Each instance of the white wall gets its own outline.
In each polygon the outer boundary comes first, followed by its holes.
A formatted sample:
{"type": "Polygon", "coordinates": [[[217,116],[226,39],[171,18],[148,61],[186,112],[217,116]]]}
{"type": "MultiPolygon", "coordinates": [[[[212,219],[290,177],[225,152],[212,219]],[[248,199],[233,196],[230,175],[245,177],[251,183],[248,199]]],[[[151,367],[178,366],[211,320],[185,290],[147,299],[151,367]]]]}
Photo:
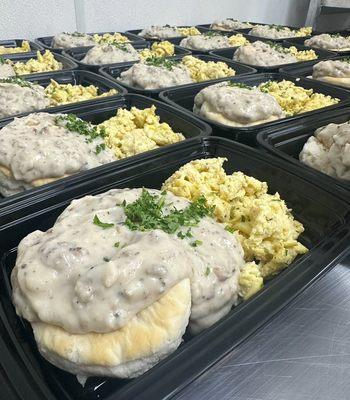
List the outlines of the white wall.
{"type": "Polygon", "coordinates": [[[112,30],[124,30],[140,28],[155,24],[174,24],[183,25],[209,23],[218,18],[231,17],[244,20],[248,19],[257,22],[262,22],[293,25],[303,25],[305,20],[309,0],[175,0],[171,1],[161,0],[148,1],[144,0],[76,0],[77,5],[81,12],[77,17],[80,29],[87,31],[112,30]]]}
{"type": "Polygon", "coordinates": [[[125,30],[145,27],[154,24],[177,24],[181,25],[207,23],[218,18],[231,17],[243,20],[247,19],[252,21],[292,25],[304,25],[308,0],[150,0],[0,0],[0,35],[1,39],[20,37],[32,38],[56,33],[62,31],[92,31],[125,30]]]}
{"type": "Polygon", "coordinates": [[[29,38],[33,38],[57,33],[63,30],[68,31],[72,31],[76,30],[76,20],[74,2],[73,0],[0,0],[0,39],[29,38]]]}

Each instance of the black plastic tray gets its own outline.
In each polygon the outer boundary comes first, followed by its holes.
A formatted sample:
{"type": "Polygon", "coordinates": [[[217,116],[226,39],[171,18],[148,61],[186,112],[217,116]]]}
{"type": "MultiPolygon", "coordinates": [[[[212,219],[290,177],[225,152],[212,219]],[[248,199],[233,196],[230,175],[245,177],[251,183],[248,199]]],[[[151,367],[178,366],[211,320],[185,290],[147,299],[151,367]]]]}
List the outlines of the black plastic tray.
{"type": "MultiPolygon", "coordinates": [[[[127,62],[110,64],[106,64],[94,65],[85,63],[81,61],[85,56],[87,52],[91,47],[83,47],[79,48],[68,50],[63,51],[62,54],[71,59],[78,64],[80,69],[90,70],[94,72],[98,72],[101,67],[112,65],[123,65],[138,62],[138,61],[127,62]]],[[[180,55],[188,55],[192,53],[188,50],[174,44],[175,55],[167,58],[172,58],[176,57],[180,55]]],[[[132,43],[132,46],[137,50],[141,50],[150,47],[151,43],[145,41],[142,43],[132,43]]]]}
{"type": "MultiPolygon", "coordinates": [[[[143,30],[141,29],[135,29],[133,30],[128,30],[127,33],[134,35],[139,38],[142,39],[146,40],[151,43],[161,41],[165,41],[165,40],[170,42],[176,44],[184,38],[187,36],[179,36],[168,38],[161,38],[163,39],[155,38],[144,38],[138,35],[143,30]]],[[[189,25],[185,25],[187,26],[180,25],[182,26],[176,26],[179,28],[187,28],[191,26],[189,25]]],[[[203,31],[201,29],[197,27],[199,31],[203,31]]]]}
{"type": "MultiPolygon", "coordinates": [[[[296,44],[300,44],[304,45],[304,41],[308,39],[312,37],[311,36],[309,37],[304,37],[296,38],[286,39],[286,43],[287,42],[294,45],[296,44]]],[[[326,50],[331,52],[335,55],[341,55],[343,56],[350,55],[350,50],[346,51],[334,51],[326,50]]],[[[316,47],[308,46],[305,45],[307,47],[314,49],[314,50],[317,49],[316,47]]],[[[350,33],[349,34],[350,36],[350,33]]]]}
{"type": "MultiPolygon", "coordinates": [[[[255,69],[233,61],[234,60],[224,60],[215,56],[209,55],[196,55],[195,57],[205,61],[212,61],[219,62],[217,61],[225,62],[228,66],[232,68],[236,71],[236,75],[244,75],[253,74],[257,71],[255,69]]],[[[106,67],[101,68],[99,72],[102,75],[115,80],[119,77],[122,72],[130,68],[135,62],[125,63],[123,66],[119,65],[113,65],[106,67]]],[[[167,88],[148,90],[136,88],[127,84],[120,82],[121,85],[125,87],[128,91],[132,93],[136,93],[153,97],[157,98],[160,92],[165,90],[167,88]]],[[[218,82],[223,80],[227,78],[221,78],[216,80],[206,81],[209,82],[218,82]]],[[[177,86],[177,88],[191,86],[192,84],[184,85],[177,86]]],[[[183,58],[183,55],[178,57],[174,57],[174,59],[179,60],[183,58]]]]}
{"type": "MultiPolygon", "coordinates": [[[[133,106],[142,109],[155,105],[157,109],[156,114],[160,116],[160,120],[167,123],[177,132],[182,132],[186,139],[210,135],[212,131],[209,125],[183,111],[153,99],[139,95],[127,94],[125,96],[110,100],[101,101],[98,105],[92,103],[84,105],[73,104],[60,107],[60,113],[72,113],[84,120],[90,121],[94,124],[98,124],[116,115],[117,108],[125,108],[129,109],[133,106]]],[[[2,198],[0,195],[0,225],[5,222],[4,218],[5,214],[9,217],[8,209],[13,209],[12,218],[18,218],[27,213],[31,206],[31,202],[41,198],[48,198],[53,195],[56,195],[65,190],[66,187],[77,185],[83,181],[102,174],[107,170],[115,166],[133,163],[139,163],[149,154],[157,154],[167,150],[173,151],[184,146],[185,141],[159,148],[107,164],[101,166],[96,168],[81,172],[37,188],[28,190],[13,196],[2,198]]],[[[13,120],[11,119],[0,122],[0,129],[13,120]]],[[[56,111],[51,108],[44,111],[52,114],[56,111]]]]}
{"type": "MultiPolygon", "coordinates": [[[[54,37],[55,36],[43,36],[45,37],[40,37],[35,39],[35,42],[42,46],[43,48],[48,49],[54,52],[61,52],[67,49],[62,48],[56,48],[52,47],[52,41],[54,37]]],[[[97,34],[102,35],[108,33],[112,34],[115,33],[119,33],[127,37],[131,43],[139,42],[143,42],[145,40],[144,39],[140,37],[127,32],[126,32],[107,31],[109,32],[91,32],[87,34],[92,35],[97,34]]],[[[75,48],[79,48],[81,47],[77,47],[75,48]]]]}
{"type": "MultiPolygon", "coordinates": [[[[94,104],[98,105],[100,102],[104,102],[108,100],[112,100],[127,93],[127,90],[115,81],[89,71],[75,70],[71,71],[63,71],[47,73],[43,73],[38,76],[27,76],[26,80],[30,82],[36,83],[46,88],[50,84],[50,80],[53,79],[61,84],[68,84],[88,86],[93,85],[99,89],[100,94],[107,92],[111,89],[115,89],[119,92],[112,96],[105,97],[88,100],[51,107],[44,109],[36,110],[35,112],[45,111],[50,110],[50,112],[61,112],[61,110],[73,105],[78,105],[77,106],[89,104],[94,104]]],[[[0,122],[11,120],[15,117],[20,117],[28,114],[31,112],[27,112],[4,118],[0,118],[0,122]]]]}
{"type": "MultiPolygon", "coordinates": [[[[11,54],[7,55],[3,55],[4,60],[8,59],[13,61],[14,62],[25,62],[33,58],[37,59],[37,52],[33,52],[29,53],[19,53],[11,55],[11,54]]],[[[62,63],[63,67],[61,71],[69,71],[74,70],[78,68],[78,65],[71,59],[62,55],[57,53],[53,53],[56,60],[62,63]]],[[[40,72],[36,73],[24,75],[21,75],[21,77],[34,75],[37,76],[40,74],[47,74],[47,72],[40,72]]],[[[39,50],[42,55],[46,51],[44,50],[39,50]]],[[[50,72],[54,72],[56,71],[52,71],[50,72]]]]}
{"type": "MultiPolygon", "coordinates": [[[[287,66],[287,65],[291,67],[294,66],[304,65],[307,61],[300,61],[293,63],[276,65],[272,66],[263,66],[253,65],[244,63],[242,64],[255,68],[259,72],[278,72],[282,68],[287,66]]],[[[209,54],[215,55],[224,59],[228,59],[232,60],[233,56],[237,49],[238,48],[227,48],[225,49],[219,49],[211,51],[209,54]]],[[[323,50],[319,50],[313,49],[318,57],[317,61],[325,59],[334,58],[334,53],[323,50]]],[[[273,42],[265,39],[254,39],[248,38],[248,35],[243,35],[246,37],[252,42],[258,41],[267,42],[273,42]]],[[[311,48],[300,45],[294,45],[297,49],[301,51],[305,50],[309,50],[311,48]]],[[[286,42],[283,42],[279,44],[286,49],[292,46],[286,42]]]]}
{"type": "MultiPolygon", "coordinates": [[[[311,80],[302,78],[296,78],[286,74],[276,73],[262,73],[239,77],[227,78],[223,80],[239,83],[243,83],[252,86],[256,86],[269,80],[273,80],[280,81],[284,79],[294,82],[294,83],[307,89],[312,89],[316,92],[338,98],[341,100],[338,104],[312,111],[262,124],[248,127],[230,127],[217,122],[211,121],[203,117],[198,117],[212,125],[214,136],[221,136],[247,144],[252,145],[256,145],[256,135],[262,129],[269,127],[280,127],[292,124],[300,118],[306,118],[315,114],[328,113],[332,110],[346,106],[350,103],[350,91],[311,80]]],[[[170,104],[186,110],[192,113],[195,95],[204,88],[211,85],[213,83],[199,83],[189,86],[164,90],[159,95],[160,99],[170,104]]]]}
{"type": "Polygon", "coordinates": [[[339,190],[325,184],[321,178],[310,183],[308,174],[299,167],[228,140],[213,137],[188,141],[179,151],[146,158],[141,162],[130,164],[122,168],[117,166],[101,177],[93,178],[81,185],[70,186],[63,190],[49,203],[44,199],[37,204],[34,212],[12,223],[0,226],[0,240],[3,252],[0,285],[0,374],[7,383],[4,388],[11,388],[19,397],[7,397],[6,400],[76,400],[128,400],[132,399],[143,400],[169,399],[259,328],[304,289],[318,278],[345,255],[350,238],[350,205],[341,199],[339,190]],[[38,354],[29,325],[17,317],[11,301],[9,276],[15,261],[17,244],[26,235],[36,229],[45,230],[52,226],[57,217],[73,198],[78,198],[88,194],[97,194],[112,188],[141,187],[160,188],[163,181],[187,161],[204,157],[228,157],[225,170],[230,173],[237,170],[268,182],[271,192],[278,191],[289,207],[293,208],[293,215],[307,227],[300,240],[311,249],[307,254],[296,259],[291,266],[267,284],[264,289],[248,301],[242,303],[216,324],[195,337],[187,335],[178,350],[140,377],[132,380],[90,378],[83,389],[75,377],[56,368],[48,363],[38,354]]]}
{"type": "MultiPolygon", "coordinates": [[[[279,72],[287,74],[293,76],[298,77],[302,77],[306,78],[310,76],[312,76],[313,70],[313,66],[320,61],[325,61],[323,60],[314,60],[306,62],[305,62],[300,65],[294,65],[286,66],[282,68],[280,68],[279,72]]],[[[330,58],[333,60],[340,60],[344,58],[345,58],[344,54],[343,56],[334,56],[330,58]]],[[[334,83],[327,83],[327,84],[338,87],[344,88],[343,86],[332,84],[334,83]]],[[[312,78],[307,78],[310,79],[314,79],[312,78]]]]}
{"type": "MultiPolygon", "coordinates": [[[[346,181],[331,177],[300,162],[299,155],[308,138],[313,135],[317,128],[333,123],[339,124],[350,121],[350,108],[349,107],[332,112],[330,115],[326,113],[305,121],[301,119],[296,123],[289,127],[281,128],[277,130],[272,129],[262,130],[257,136],[258,144],[264,149],[271,153],[284,159],[296,165],[300,165],[307,170],[318,180],[321,176],[324,181],[329,181],[330,184],[335,184],[350,190],[350,181],[346,181]]],[[[347,198],[350,203],[350,191],[347,198]]]]}
{"type": "MultiPolygon", "coordinates": [[[[30,52],[36,52],[35,51],[43,49],[43,48],[44,47],[39,44],[29,40],[25,39],[9,39],[7,40],[0,40],[0,46],[10,47],[19,47],[21,46],[23,41],[28,41],[29,44],[31,49],[30,52]]],[[[28,52],[21,52],[17,53],[10,53],[13,54],[25,54],[30,53],[28,52]]],[[[0,56],[4,56],[2,55],[0,55],[0,56]]]]}

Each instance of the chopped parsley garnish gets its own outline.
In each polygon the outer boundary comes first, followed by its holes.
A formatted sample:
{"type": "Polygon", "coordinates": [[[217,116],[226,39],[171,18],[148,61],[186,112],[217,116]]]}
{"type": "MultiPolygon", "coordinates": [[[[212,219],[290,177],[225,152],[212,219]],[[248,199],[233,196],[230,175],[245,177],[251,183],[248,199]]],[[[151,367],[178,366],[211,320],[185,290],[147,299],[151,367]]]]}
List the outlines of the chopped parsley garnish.
{"type": "Polygon", "coordinates": [[[19,77],[8,77],[10,78],[6,78],[0,79],[0,83],[5,83],[14,84],[18,85],[22,87],[32,87],[32,84],[29,82],[19,77]]]}
{"type": "Polygon", "coordinates": [[[73,37],[83,37],[86,35],[83,33],[81,33],[77,31],[74,32],[70,35],[73,37]]]}
{"type": "Polygon", "coordinates": [[[270,26],[269,24],[269,27],[277,30],[277,31],[281,31],[285,29],[287,27],[280,25],[271,24],[270,26]]]}
{"type": "Polygon", "coordinates": [[[120,246],[120,242],[115,242],[114,245],[114,247],[118,248],[120,246]]]}
{"type": "Polygon", "coordinates": [[[266,45],[267,44],[273,49],[281,53],[290,53],[290,52],[289,48],[286,48],[279,44],[280,43],[275,43],[271,41],[266,41],[266,45]]]}
{"type": "Polygon", "coordinates": [[[107,257],[103,257],[103,260],[106,262],[110,262],[111,260],[111,259],[107,257]]]}
{"type": "Polygon", "coordinates": [[[97,145],[96,148],[95,153],[98,154],[103,150],[105,150],[106,146],[103,142],[102,144],[97,145]]]}
{"type": "Polygon", "coordinates": [[[188,232],[185,232],[179,231],[177,235],[179,238],[183,239],[187,237],[189,238],[193,237],[192,233],[191,232],[191,228],[190,228],[186,231],[188,232]]]}
{"type": "Polygon", "coordinates": [[[223,36],[219,33],[221,32],[213,31],[207,31],[209,32],[205,32],[203,35],[203,36],[211,38],[217,36],[223,36]]]}
{"type": "Polygon", "coordinates": [[[229,83],[228,81],[228,86],[241,88],[251,90],[254,88],[250,86],[243,83],[238,83],[230,81],[229,83]]]}
{"type": "MultiPolygon", "coordinates": [[[[86,136],[86,142],[90,143],[94,140],[98,138],[103,138],[107,135],[104,127],[99,128],[95,126],[88,122],[82,120],[72,113],[67,115],[60,115],[55,118],[55,122],[57,125],[66,127],[69,131],[77,133],[86,136]]],[[[100,144],[96,146],[95,154],[98,154],[105,149],[105,144],[100,144]]]]}
{"type": "Polygon", "coordinates": [[[259,86],[259,90],[262,92],[267,93],[269,93],[270,86],[271,86],[273,82],[271,81],[267,81],[267,82],[259,86]]]}
{"type": "Polygon", "coordinates": [[[210,272],[211,272],[211,268],[209,267],[207,267],[205,271],[205,276],[209,276],[210,272]]]}
{"type": "Polygon", "coordinates": [[[4,58],[0,56],[0,65],[5,63],[5,59],[4,58]]]}
{"type": "Polygon", "coordinates": [[[112,45],[122,51],[127,52],[129,51],[128,48],[125,43],[123,43],[116,41],[108,42],[108,40],[101,40],[100,43],[103,44],[108,44],[112,45]]]}
{"type": "Polygon", "coordinates": [[[150,66],[163,67],[169,70],[172,70],[174,66],[178,65],[180,61],[170,60],[164,57],[159,57],[153,56],[146,59],[145,63],[150,66]]]}
{"type": "Polygon", "coordinates": [[[110,228],[114,226],[114,223],[108,223],[102,222],[96,214],[95,215],[93,219],[93,223],[98,226],[102,228],[102,229],[106,229],[110,228]]]}
{"type": "Polygon", "coordinates": [[[236,230],[232,227],[227,226],[226,225],[225,230],[233,234],[235,231],[236,230]]]}
{"type": "Polygon", "coordinates": [[[196,247],[203,244],[204,243],[200,240],[196,240],[192,242],[191,241],[191,245],[192,247],[196,247]]]}
{"type": "MultiPolygon", "coordinates": [[[[122,205],[126,216],[125,225],[131,230],[135,230],[144,231],[158,229],[170,234],[174,234],[179,229],[184,226],[189,227],[197,226],[200,221],[203,217],[212,215],[214,208],[207,206],[205,197],[201,196],[187,207],[183,210],[179,210],[174,207],[166,214],[164,213],[165,199],[165,194],[163,191],[161,195],[153,195],[143,188],[140,198],[132,203],[122,205]]],[[[186,236],[192,234],[187,231],[186,236]]]]}

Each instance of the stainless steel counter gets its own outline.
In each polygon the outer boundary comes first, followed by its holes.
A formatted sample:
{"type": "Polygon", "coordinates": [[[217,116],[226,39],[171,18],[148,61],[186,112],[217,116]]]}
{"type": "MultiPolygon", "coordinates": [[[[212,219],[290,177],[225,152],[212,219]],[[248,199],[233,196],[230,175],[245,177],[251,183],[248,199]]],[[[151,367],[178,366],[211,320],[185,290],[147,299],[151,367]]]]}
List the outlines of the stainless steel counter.
{"type": "Polygon", "coordinates": [[[218,363],[189,385],[177,396],[175,400],[211,400],[215,399],[226,400],[350,400],[350,254],[343,262],[335,267],[313,285],[301,294],[257,333],[253,335],[218,363]]]}

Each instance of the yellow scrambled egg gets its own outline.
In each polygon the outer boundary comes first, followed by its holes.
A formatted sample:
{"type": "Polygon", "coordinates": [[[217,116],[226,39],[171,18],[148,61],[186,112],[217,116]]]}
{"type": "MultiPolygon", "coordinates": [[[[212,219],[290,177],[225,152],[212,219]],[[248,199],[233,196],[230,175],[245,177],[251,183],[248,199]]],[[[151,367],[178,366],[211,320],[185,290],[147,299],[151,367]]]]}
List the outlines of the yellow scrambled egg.
{"type": "Polygon", "coordinates": [[[116,42],[129,42],[129,39],[125,36],[117,32],[116,32],[112,34],[108,33],[106,33],[102,35],[96,34],[93,35],[93,38],[97,43],[102,44],[110,44],[116,42]]]}
{"type": "Polygon", "coordinates": [[[175,133],[168,124],[160,122],[160,118],[156,113],[156,106],[141,110],[133,106],[130,111],[125,109],[118,109],[117,115],[103,122],[98,126],[104,127],[106,132],[105,141],[107,146],[113,150],[117,158],[120,159],[160,147],[178,142],[186,138],[180,133],[175,133]]]}
{"type": "Polygon", "coordinates": [[[224,62],[204,61],[192,56],[186,56],[182,58],[182,62],[187,68],[190,71],[191,77],[195,82],[199,82],[209,80],[233,76],[235,75],[235,71],[231,68],[224,62]]]}
{"type": "Polygon", "coordinates": [[[62,63],[58,62],[54,57],[53,53],[48,50],[47,49],[43,55],[38,50],[37,54],[37,58],[32,58],[25,62],[18,62],[14,63],[12,62],[10,63],[15,71],[17,75],[29,74],[43,72],[59,70],[63,69],[62,63]]]}
{"type": "Polygon", "coordinates": [[[300,50],[300,51],[294,46],[292,46],[287,49],[290,53],[296,57],[298,61],[307,61],[317,59],[318,57],[315,52],[314,50],[300,50]]]}
{"type": "Polygon", "coordinates": [[[278,193],[272,195],[267,193],[268,187],[266,183],[237,171],[228,176],[223,168],[224,158],[212,158],[192,161],[181,168],[165,181],[162,188],[191,201],[195,200],[201,195],[205,196],[209,205],[215,206],[214,217],[217,221],[225,224],[228,230],[237,236],[243,248],[247,264],[240,277],[240,288],[242,297],[248,298],[262,287],[264,280],[272,277],[288,266],[298,254],[303,254],[307,252],[307,248],[298,241],[298,237],[304,230],[303,225],[295,219],[278,193]]]}
{"type": "Polygon", "coordinates": [[[299,37],[310,36],[312,33],[312,27],[303,27],[301,28],[296,31],[296,36],[299,37]]]}
{"type": "Polygon", "coordinates": [[[53,106],[63,104],[78,102],[86,100],[114,95],[118,92],[116,91],[118,90],[112,89],[107,92],[103,93],[99,93],[99,89],[93,85],[85,86],[80,85],[64,84],[60,84],[54,80],[51,79],[51,83],[45,88],[45,93],[50,100],[53,106]]]}
{"type": "Polygon", "coordinates": [[[336,104],[341,100],[319,93],[314,93],[313,89],[306,89],[296,85],[292,81],[282,80],[281,82],[273,81],[269,81],[260,85],[259,88],[262,92],[268,93],[274,97],[285,112],[289,116],[325,107],[336,104]]]}
{"type": "Polygon", "coordinates": [[[237,34],[229,37],[229,41],[232,46],[235,47],[245,45],[251,43],[241,34],[237,34]]]}
{"type": "Polygon", "coordinates": [[[192,26],[193,27],[177,28],[177,31],[183,36],[191,36],[200,35],[201,33],[197,28],[192,26]]]}
{"type": "Polygon", "coordinates": [[[151,46],[151,47],[143,50],[139,52],[141,59],[146,59],[152,57],[167,57],[172,56],[176,53],[175,52],[174,44],[168,41],[163,41],[159,42],[154,42],[151,46]]]}
{"type": "Polygon", "coordinates": [[[9,54],[26,52],[30,52],[31,50],[29,43],[30,42],[23,40],[21,46],[19,47],[10,47],[0,46],[0,54],[9,54]]]}

